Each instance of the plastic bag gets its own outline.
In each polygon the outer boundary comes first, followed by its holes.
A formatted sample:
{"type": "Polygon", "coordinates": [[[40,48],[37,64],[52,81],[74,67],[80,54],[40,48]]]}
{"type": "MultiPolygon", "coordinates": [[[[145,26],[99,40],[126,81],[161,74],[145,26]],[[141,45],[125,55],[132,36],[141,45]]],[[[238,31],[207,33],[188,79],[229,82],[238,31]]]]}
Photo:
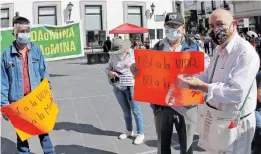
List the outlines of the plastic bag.
{"type": "Polygon", "coordinates": [[[189,121],[194,124],[196,124],[197,120],[197,105],[185,106],[175,106],[175,103],[178,102],[176,97],[174,95],[175,90],[175,86],[173,85],[172,85],[167,94],[165,101],[166,104],[183,116],[189,121]]]}

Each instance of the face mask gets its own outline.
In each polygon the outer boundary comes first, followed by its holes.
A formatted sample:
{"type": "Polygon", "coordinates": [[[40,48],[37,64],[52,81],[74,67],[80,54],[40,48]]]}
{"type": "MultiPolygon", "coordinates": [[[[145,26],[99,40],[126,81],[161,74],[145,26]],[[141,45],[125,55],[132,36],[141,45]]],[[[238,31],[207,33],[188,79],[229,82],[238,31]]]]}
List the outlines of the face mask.
{"type": "Polygon", "coordinates": [[[129,50],[126,50],[125,52],[117,54],[117,55],[121,60],[125,60],[129,52],[129,50]]]}
{"type": "Polygon", "coordinates": [[[118,57],[122,60],[125,54],[126,53],[121,53],[117,54],[118,57]]]}
{"type": "Polygon", "coordinates": [[[209,35],[212,39],[214,43],[218,45],[222,45],[224,43],[231,37],[231,33],[229,32],[230,28],[229,26],[229,29],[218,29],[215,33],[214,30],[211,31],[209,35]]]}
{"type": "Polygon", "coordinates": [[[167,38],[172,41],[174,41],[180,38],[181,38],[182,35],[179,33],[178,34],[178,29],[171,28],[165,31],[167,32],[165,33],[167,38]]]}
{"type": "Polygon", "coordinates": [[[26,44],[30,42],[31,41],[30,37],[30,33],[18,33],[17,38],[18,39],[16,39],[19,44],[26,44]]]}

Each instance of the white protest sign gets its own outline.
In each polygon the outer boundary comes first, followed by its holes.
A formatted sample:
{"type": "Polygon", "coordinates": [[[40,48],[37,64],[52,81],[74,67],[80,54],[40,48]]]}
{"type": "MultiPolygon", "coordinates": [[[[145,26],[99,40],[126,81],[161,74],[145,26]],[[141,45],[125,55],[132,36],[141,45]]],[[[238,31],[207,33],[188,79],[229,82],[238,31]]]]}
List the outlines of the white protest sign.
{"type": "Polygon", "coordinates": [[[199,124],[200,122],[200,129],[198,146],[212,153],[233,153],[234,148],[234,144],[238,136],[238,128],[236,127],[231,128],[229,127],[231,122],[232,121],[236,122],[240,111],[228,112],[220,111],[212,108],[207,105],[205,105],[201,110],[199,113],[200,115],[199,124]]]}

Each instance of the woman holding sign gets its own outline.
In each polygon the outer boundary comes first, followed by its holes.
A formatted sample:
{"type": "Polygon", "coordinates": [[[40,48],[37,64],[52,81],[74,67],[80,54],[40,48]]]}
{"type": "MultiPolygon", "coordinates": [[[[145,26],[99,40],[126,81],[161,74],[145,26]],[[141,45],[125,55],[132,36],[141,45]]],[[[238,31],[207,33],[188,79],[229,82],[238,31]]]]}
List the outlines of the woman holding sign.
{"type": "Polygon", "coordinates": [[[123,111],[126,125],[126,133],[120,135],[119,138],[122,139],[126,139],[127,137],[134,136],[132,121],[132,117],[131,112],[135,119],[137,127],[137,136],[135,140],[134,139],[134,144],[141,144],[145,138],[143,130],[143,115],[141,111],[140,103],[133,100],[133,93],[134,79],[132,74],[130,71],[130,66],[134,61],[134,57],[133,50],[130,49],[131,45],[130,40],[125,40],[125,41],[121,39],[115,38],[112,43],[112,47],[109,52],[110,56],[109,65],[106,69],[106,73],[107,73],[109,77],[109,81],[113,86],[113,90],[116,97],[123,111]]]}

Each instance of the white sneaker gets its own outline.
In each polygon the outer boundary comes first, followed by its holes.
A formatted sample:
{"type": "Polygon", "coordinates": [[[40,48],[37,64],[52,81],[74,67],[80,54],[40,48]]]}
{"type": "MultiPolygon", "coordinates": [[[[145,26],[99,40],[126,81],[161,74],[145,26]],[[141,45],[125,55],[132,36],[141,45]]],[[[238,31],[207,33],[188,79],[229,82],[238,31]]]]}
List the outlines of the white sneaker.
{"type": "Polygon", "coordinates": [[[134,144],[138,145],[142,143],[143,143],[144,138],[145,138],[144,134],[138,134],[135,140],[134,139],[134,144]]]}
{"type": "Polygon", "coordinates": [[[134,136],[134,132],[132,131],[126,131],[126,133],[120,135],[119,138],[119,139],[123,139],[122,140],[132,136],[134,136]]]}

